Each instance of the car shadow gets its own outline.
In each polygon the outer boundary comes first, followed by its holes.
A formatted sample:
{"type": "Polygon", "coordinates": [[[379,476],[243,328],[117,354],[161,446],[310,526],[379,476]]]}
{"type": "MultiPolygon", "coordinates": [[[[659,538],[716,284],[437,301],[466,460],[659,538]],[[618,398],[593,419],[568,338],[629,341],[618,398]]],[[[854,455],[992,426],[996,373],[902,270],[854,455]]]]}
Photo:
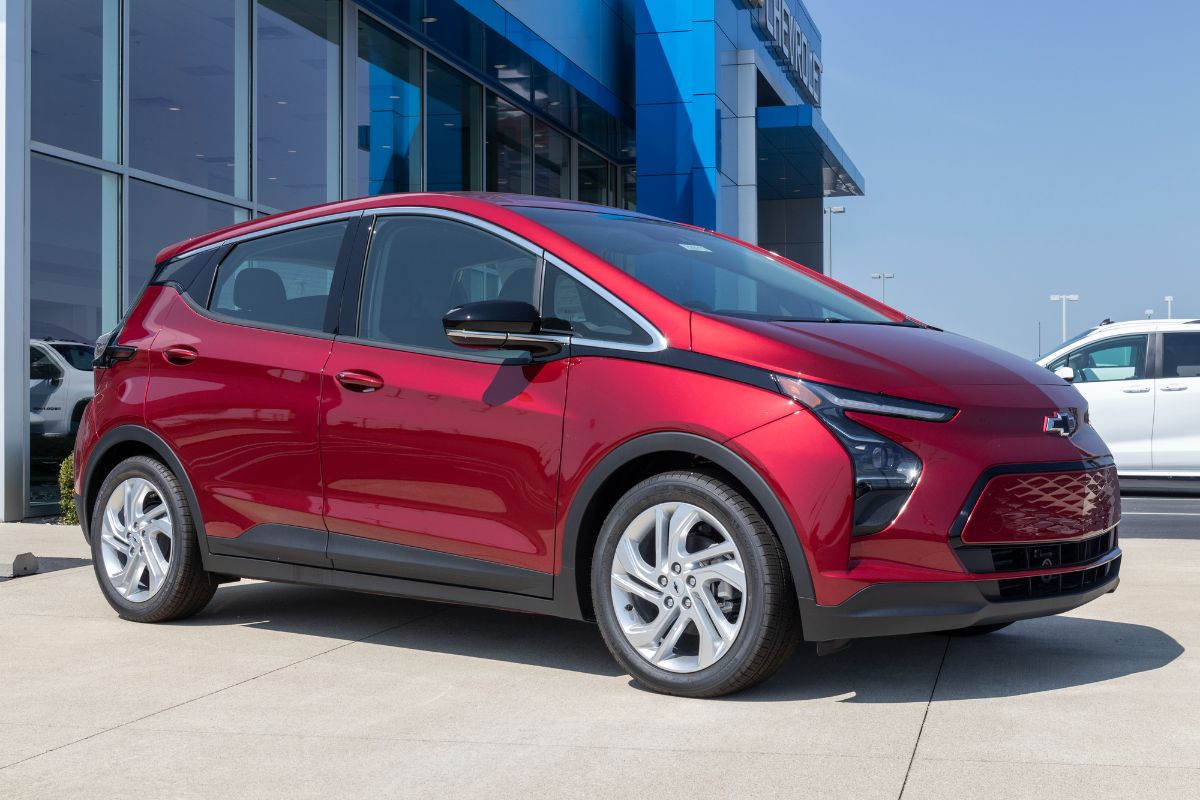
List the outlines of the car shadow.
{"type": "MultiPolygon", "coordinates": [[[[732,702],[772,702],[830,698],[851,703],[927,702],[939,672],[933,701],[1009,697],[1092,684],[1158,669],[1177,659],[1185,649],[1171,637],[1154,627],[1071,616],[1058,616],[1017,623],[1007,629],[982,637],[960,638],[936,634],[858,640],[841,653],[818,658],[812,644],[802,643],[793,657],[767,683],[725,699],[732,702]]],[[[366,640],[375,645],[510,662],[608,677],[622,676],[593,624],[520,613],[272,583],[243,583],[222,587],[203,613],[178,625],[211,626],[235,625],[349,641],[366,640]]]]}

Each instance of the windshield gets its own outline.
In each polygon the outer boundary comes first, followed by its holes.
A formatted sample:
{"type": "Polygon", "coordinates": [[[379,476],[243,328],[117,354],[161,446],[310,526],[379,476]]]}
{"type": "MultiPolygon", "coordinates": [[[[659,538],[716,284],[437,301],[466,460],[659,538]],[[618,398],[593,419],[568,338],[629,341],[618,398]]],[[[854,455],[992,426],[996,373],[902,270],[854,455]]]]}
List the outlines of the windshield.
{"type": "Polygon", "coordinates": [[[61,355],[74,369],[85,371],[93,371],[94,348],[86,345],[75,343],[51,343],[51,347],[61,355]]]}
{"type": "Polygon", "coordinates": [[[904,324],[845,295],[803,272],[734,242],[702,231],[672,223],[612,213],[531,207],[511,208],[584,247],[669,299],[692,310],[721,315],[766,320],[850,322],[882,324],[904,324]]]}

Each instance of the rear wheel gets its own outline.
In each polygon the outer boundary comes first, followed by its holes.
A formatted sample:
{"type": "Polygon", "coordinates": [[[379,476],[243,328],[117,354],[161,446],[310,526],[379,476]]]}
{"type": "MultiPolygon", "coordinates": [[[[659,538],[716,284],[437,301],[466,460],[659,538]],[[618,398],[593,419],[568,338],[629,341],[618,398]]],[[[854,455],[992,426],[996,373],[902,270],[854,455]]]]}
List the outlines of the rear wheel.
{"type": "Polygon", "coordinates": [[[699,472],[672,472],[654,476],[633,487],[615,506],[605,522],[597,542],[592,571],[593,602],[600,629],[612,654],[639,683],[655,691],[690,697],[713,697],[738,691],[768,678],[791,654],[800,637],[798,611],[787,565],[776,536],[745,497],[715,477],[699,472]]]}
{"type": "Polygon", "coordinates": [[[197,613],[209,602],[218,584],[203,568],[196,533],[187,499],[176,476],[162,463],[145,455],[122,460],[104,480],[92,516],[92,551],[95,573],[106,599],[122,618],[142,622],[158,622],[183,618],[197,613]]]}

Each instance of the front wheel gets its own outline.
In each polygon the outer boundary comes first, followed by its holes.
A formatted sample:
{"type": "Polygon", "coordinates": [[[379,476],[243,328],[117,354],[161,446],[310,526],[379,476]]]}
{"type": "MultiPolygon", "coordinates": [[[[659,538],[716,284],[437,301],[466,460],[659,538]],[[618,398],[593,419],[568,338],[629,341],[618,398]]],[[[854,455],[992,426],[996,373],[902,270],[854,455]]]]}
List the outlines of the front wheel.
{"type": "Polygon", "coordinates": [[[109,474],[100,488],[91,519],[93,565],[104,597],[122,618],[140,622],[159,622],[183,618],[199,612],[212,597],[218,584],[203,569],[197,536],[187,498],[177,477],[162,463],[145,455],[122,460],[109,474]]]}
{"type": "Polygon", "coordinates": [[[593,602],[599,626],[611,653],[639,683],[657,692],[690,697],[712,697],[736,692],[766,679],[789,657],[800,637],[798,611],[788,568],[775,534],[745,497],[718,478],[699,472],[672,472],[653,476],[630,489],[608,515],[597,541],[591,576],[593,602]]]}

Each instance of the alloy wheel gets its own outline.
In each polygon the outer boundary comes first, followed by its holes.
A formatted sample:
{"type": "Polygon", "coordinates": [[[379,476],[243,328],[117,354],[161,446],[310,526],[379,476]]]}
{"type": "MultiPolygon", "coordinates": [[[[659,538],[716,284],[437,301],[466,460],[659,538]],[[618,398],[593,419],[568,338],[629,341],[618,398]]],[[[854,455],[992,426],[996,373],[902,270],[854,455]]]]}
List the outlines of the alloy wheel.
{"type": "Polygon", "coordinates": [[[135,603],[145,602],[155,596],[165,584],[169,572],[174,542],[174,531],[169,508],[152,482],[140,477],[131,477],[117,485],[105,504],[100,534],[104,572],[112,586],[125,600],[135,603]]]}

